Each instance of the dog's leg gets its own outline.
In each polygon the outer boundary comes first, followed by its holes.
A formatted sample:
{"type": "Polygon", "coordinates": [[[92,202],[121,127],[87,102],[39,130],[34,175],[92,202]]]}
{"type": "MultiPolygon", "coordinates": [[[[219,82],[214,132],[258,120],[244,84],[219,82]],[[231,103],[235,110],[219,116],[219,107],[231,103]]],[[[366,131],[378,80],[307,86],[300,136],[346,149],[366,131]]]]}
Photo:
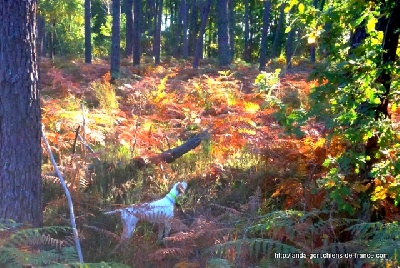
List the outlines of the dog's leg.
{"type": "Polygon", "coordinates": [[[125,239],[129,239],[134,231],[137,223],[139,219],[133,215],[132,214],[131,212],[127,211],[123,211],[121,214],[122,221],[123,223],[123,231],[122,238],[125,239]]]}
{"type": "Polygon", "coordinates": [[[158,226],[158,242],[160,243],[162,240],[164,236],[164,234],[165,224],[163,223],[159,223],[158,226]]]}

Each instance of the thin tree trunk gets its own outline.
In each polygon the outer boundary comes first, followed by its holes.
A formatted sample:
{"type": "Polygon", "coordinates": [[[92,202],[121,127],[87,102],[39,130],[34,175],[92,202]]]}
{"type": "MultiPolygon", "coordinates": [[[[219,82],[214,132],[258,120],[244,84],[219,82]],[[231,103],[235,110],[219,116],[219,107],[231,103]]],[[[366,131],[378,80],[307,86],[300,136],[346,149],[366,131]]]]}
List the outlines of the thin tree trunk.
{"type": "Polygon", "coordinates": [[[181,51],[180,50],[182,46],[181,38],[182,28],[182,24],[185,23],[187,24],[187,13],[186,0],[181,0],[179,7],[178,16],[176,23],[175,42],[176,45],[173,52],[174,57],[177,58],[181,55],[181,51]],[[186,22],[183,22],[183,18],[185,17],[186,18],[186,22]]]}
{"type": "Polygon", "coordinates": [[[182,16],[182,32],[183,30],[182,39],[182,57],[185,59],[187,59],[189,54],[188,35],[188,10],[186,0],[182,0],[182,5],[183,9],[182,16]]]}
{"type": "MultiPolygon", "coordinates": [[[[315,63],[316,61],[316,43],[314,42],[312,43],[310,43],[310,59],[311,63],[315,63]]],[[[318,0],[313,0],[313,6],[314,8],[318,8],[318,0]]]]}
{"type": "Polygon", "coordinates": [[[190,30],[188,38],[188,54],[190,55],[194,55],[194,53],[199,27],[198,23],[199,7],[199,0],[190,0],[191,4],[189,6],[191,7],[190,12],[190,21],[187,23],[189,24],[188,29],[190,30]]]}
{"type": "Polygon", "coordinates": [[[234,57],[235,38],[235,14],[234,10],[235,4],[235,0],[228,0],[228,8],[229,12],[228,16],[229,20],[229,37],[230,53],[230,57],[232,61],[234,57]]]}
{"type": "Polygon", "coordinates": [[[127,58],[131,56],[133,52],[133,34],[134,36],[133,29],[134,20],[133,13],[133,0],[125,0],[125,4],[126,24],[126,40],[125,57],[127,58]]]}
{"type": "Polygon", "coordinates": [[[286,48],[286,66],[287,70],[293,69],[292,68],[292,57],[294,53],[294,47],[293,47],[295,36],[295,29],[292,28],[289,32],[287,37],[286,48]]]}
{"type": "Polygon", "coordinates": [[[154,44],[153,42],[153,53],[156,65],[160,64],[161,44],[161,29],[163,4],[163,0],[156,0],[156,4],[155,21],[154,44]]]}
{"type": "Polygon", "coordinates": [[[133,32],[133,66],[140,66],[141,48],[141,31],[142,11],[141,13],[142,5],[142,0],[134,0],[134,11],[133,32]]]}
{"type": "Polygon", "coordinates": [[[249,34],[250,30],[249,25],[249,0],[245,0],[244,3],[245,8],[244,19],[244,53],[243,57],[246,62],[249,62],[250,60],[250,55],[249,50],[250,52],[249,45],[249,34]]]}
{"type": "Polygon", "coordinates": [[[271,6],[271,2],[272,1],[268,0],[264,2],[263,24],[260,49],[260,61],[259,70],[264,72],[266,63],[267,57],[267,41],[269,25],[269,19],[271,6]]]}
{"type": "Polygon", "coordinates": [[[203,50],[203,45],[204,39],[203,37],[205,33],[208,17],[211,7],[211,0],[204,0],[202,1],[201,14],[201,23],[199,33],[196,44],[193,63],[193,68],[196,69],[198,68],[200,58],[202,58],[203,50]]]}
{"type": "Polygon", "coordinates": [[[120,0],[112,0],[112,29],[111,52],[111,71],[110,69],[111,77],[112,81],[119,78],[120,72],[120,19],[121,5],[120,0]]]}
{"type": "Polygon", "coordinates": [[[51,24],[51,27],[49,37],[49,49],[50,53],[49,58],[53,60],[55,57],[55,25],[56,23],[54,19],[53,20],[51,24]]]}
{"type": "Polygon", "coordinates": [[[36,22],[37,4],[36,0],[27,1],[23,0],[0,0],[0,49],[1,53],[0,70],[0,193],[0,219],[11,219],[19,223],[26,223],[39,228],[43,223],[42,201],[41,156],[41,122],[40,99],[38,87],[38,74],[36,44],[36,22]]]}
{"type": "Polygon", "coordinates": [[[85,63],[89,63],[89,65],[92,61],[91,41],[91,0],[85,0],[85,63]]]}
{"type": "Polygon", "coordinates": [[[282,3],[280,7],[280,15],[279,13],[278,23],[276,28],[275,35],[273,43],[271,50],[271,58],[274,58],[278,56],[278,44],[281,37],[282,29],[284,20],[284,16],[285,14],[284,10],[286,6],[286,3],[282,3]]]}
{"type": "MultiPolygon", "coordinates": [[[[386,118],[390,118],[389,109],[389,96],[391,92],[391,86],[392,80],[390,68],[386,67],[389,65],[393,66],[397,56],[396,53],[398,45],[399,39],[400,20],[397,18],[400,14],[400,2],[396,1],[389,18],[382,18],[381,21],[380,28],[384,33],[382,48],[383,53],[382,56],[382,63],[378,67],[382,70],[379,75],[376,82],[382,85],[385,90],[380,97],[381,102],[375,109],[375,120],[380,120],[386,118]]],[[[372,180],[371,175],[374,164],[379,160],[376,155],[380,148],[378,133],[368,139],[365,150],[366,158],[365,170],[366,176],[372,180]]]]}
{"type": "Polygon", "coordinates": [[[45,24],[45,20],[42,16],[38,15],[37,21],[38,29],[37,48],[38,57],[42,57],[41,56],[45,57],[46,55],[46,35],[45,24]]]}
{"type": "Polygon", "coordinates": [[[229,44],[228,19],[228,0],[218,0],[216,5],[218,30],[218,53],[219,63],[220,67],[227,66],[231,63],[230,49],[229,44]]]}
{"type": "MultiPolygon", "coordinates": [[[[294,49],[293,45],[294,43],[296,30],[293,28],[292,27],[287,36],[286,45],[286,52],[285,50],[286,58],[286,69],[289,70],[292,68],[292,57],[294,53],[294,49]]],[[[293,7],[292,7],[289,13],[290,15],[294,13],[295,8],[293,7]]]]}

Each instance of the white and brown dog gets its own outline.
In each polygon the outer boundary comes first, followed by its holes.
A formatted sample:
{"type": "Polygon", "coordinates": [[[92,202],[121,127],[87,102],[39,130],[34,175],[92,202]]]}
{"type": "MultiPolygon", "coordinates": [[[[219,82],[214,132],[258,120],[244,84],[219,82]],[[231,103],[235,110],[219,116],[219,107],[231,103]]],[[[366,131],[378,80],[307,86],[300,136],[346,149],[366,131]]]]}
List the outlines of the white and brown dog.
{"type": "Polygon", "coordinates": [[[184,193],[187,187],[187,182],[181,182],[175,183],[171,190],[164,198],[148,203],[135,205],[107,212],[105,214],[121,213],[121,217],[123,224],[122,240],[127,239],[131,237],[139,220],[145,220],[153,223],[157,223],[159,227],[158,232],[158,239],[160,242],[162,238],[169,235],[171,228],[171,220],[174,215],[174,206],[180,194],[184,193]]]}

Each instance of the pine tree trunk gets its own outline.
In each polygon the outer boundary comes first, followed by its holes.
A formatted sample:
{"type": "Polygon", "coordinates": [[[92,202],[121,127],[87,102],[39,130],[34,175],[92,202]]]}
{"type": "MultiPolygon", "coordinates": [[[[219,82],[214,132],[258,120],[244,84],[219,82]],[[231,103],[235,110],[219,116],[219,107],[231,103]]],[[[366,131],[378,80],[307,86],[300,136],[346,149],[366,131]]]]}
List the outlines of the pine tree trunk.
{"type": "Polygon", "coordinates": [[[133,52],[133,23],[134,25],[133,19],[134,21],[133,12],[133,0],[126,0],[125,3],[126,24],[126,40],[125,57],[127,58],[131,56],[133,52]]]}
{"type": "Polygon", "coordinates": [[[264,71],[267,59],[267,41],[269,26],[269,20],[271,5],[271,1],[267,0],[264,4],[263,22],[263,26],[261,39],[260,52],[260,59],[259,64],[260,62],[259,69],[260,71],[264,71]]]}
{"type": "Polygon", "coordinates": [[[181,0],[181,2],[179,6],[178,14],[178,18],[176,22],[175,42],[176,46],[174,47],[173,54],[175,58],[177,58],[181,55],[181,51],[180,50],[182,46],[181,38],[182,28],[182,24],[185,23],[187,24],[187,13],[186,0],[181,0]],[[183,18],[186,18],[186,21],[184,22],[183,18]]]}
{"type": "Polygon", "coordinates": [[[91,0],[85,0],[85,4],[84,2],[85,8],[85,63],[89,63],[90,64],[92,60],[91,41],[91,0]]]}
{"type": "Polygon", "coordinates": [[[229,37],[230,53],[230,57],[232,61],[234,57],[235,38],[235,14],[234,10],[235,4],[235,0],[228,0],[228,8],[229,12],[228,16],[229,20],[229,37]]]}
{"type": "Polygon", "coordinates": [[[133,32],[133,66],[139,66],[140,64],[141,50],[141,32],[142,10],[142,0],[134,0],[134,11],[133,32]]]}
{"type": "Polygon", "coordinates": [[[249,0],[245,0],[244,5],[245,5],[244,24],[244,53],[243,57],[246,62],[249,62],[251,57],[250,56],[249,36],[250,31],[249,16],[250,11],[249,8],[249,0]]]}
{"type": "Polygon", "coordinates": [[[112,28],[111,51],[111,69],[110,71],[112,80],[118,79],[120,74],[120,11],[121,5],[120,0],[112,0],[112,28]]]}
{"type": "Polygon", "coordinates": [[[217,13],[218,35],[218,52],[219,64],[221,67],[228,66],[231,62],[229,42],[228,21],[228,0],[219,0],[216,5],[217,13]]]}
{"type": "Polygon", "coordinates": [[[156,65],[160,64],[161,44],[161,30],[162,16],[163,4],[163,0],[156,0],[156,12],[154,13],[155,17],[155,21],[154,19],[155,25],[154,39],[153,48],[153,53],[156,65]]]}
{"type": "Polygon", "coordinates": [[[284,3],[282,3],[280,7],[280,12],[278,22],[275,33],[273,44],[271,50],[271,58],[274,58],[278,56],[280,52],[278,48],[278,44],[281,37],[282,30],[284,19],[285,12],[284,11],[286,4],[284,3]]]}
{"type": "Polygon", "coordinates": [[[203,36],[205,32],[209,13],[210,12],[211,4],[211,0],[204,0],[202,1],[201,14],[201,23],[199,33],[197,40],[194,54],[193,67],[195,69],[197,69],[199,65],[199,62],[202,57],[203,51],[203,44],[204,40],[203,36]]]}
{"type": "Polygon", "coordinates": [[[187,7],[186,0],[182,0],[182,32],[183,30],[182,39],[182,57],[185,59],[187,59],[189,55],[188,27],[188,11],[187,7]]]}
{"type": "Polygon", "coordinates": [[[36,45],[36,18],[37,4],[36,0],[15,0],[11,1],[5,0],[0,0],[0,49],[1,53],[0,70],[0,193],[0,218],[7,219],[12,219],[20,223],[27,223],[37,227],[41,226],[43,221],[42,204],[41,157],[41,121],[40,100],[38,86],[38,75],[36,45]]]}
{"type": "MultiPolygon", "coordinates": [[[[310,59],[311,63],[315,63],[316,61],[316,45],[315,43],[311,43],[310,46],[310,59]]],[[[313,0],[313,5],[316,10],[318,7],[318,0],[313,0]]]]}
{"type": "Polygon", "coordinates": [[[191,0],[189,6],[191,7],[190,12],[190,18],[188,18],[188,27],[189,31],[188,40],[188,55],[194,55],[194,52],[196,44],[197,36],[199,29],[198,19],[199,11],[199,1],[201,0],[191,0]]]}

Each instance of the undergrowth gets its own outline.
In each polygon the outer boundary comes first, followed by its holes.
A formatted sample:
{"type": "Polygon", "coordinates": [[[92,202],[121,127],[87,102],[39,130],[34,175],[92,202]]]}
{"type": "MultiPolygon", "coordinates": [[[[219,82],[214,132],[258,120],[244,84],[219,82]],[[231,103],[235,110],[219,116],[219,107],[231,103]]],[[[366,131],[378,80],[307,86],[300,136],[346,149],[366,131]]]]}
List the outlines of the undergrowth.
{"type": "MultiPolygon", "coordinates": [[[[183,68],[175,72],[167,66],[155,66],[148,64],[143,67],[142,77],[133,81],[126,79],[113,85],[109,84],[103,70],[86,85],[86,92],[73,99],[64,87],[62,101],[49,98],[44,101],[43,123],[49,126],[49,140],[57,154],[60,167],[71,191],[75,205],[78,226],[82,237],[82,247],[88,262],[117,261],[133,267],[249,267],[257,265],[263,267],[310,267],[380,265],[398,265],[399,227],[396,221],[369,223],[336,212],[336,204],[330,202],[329,193],[318,185],[327,172],[323,164],[327,156],[335,156],[347,149],[344,140],[327,139],[326,129],[316,121],[310,120],[303,127],[297,122],[301,115],[293,115],[293,111],[308,107],[309,84],[304,82],[306,75],[287,74],[281,77],[278,70],[260,75],[248,66],[240,66],[229,72],[206,68],[199,73],[183,68]],[[188,190],[182,198],[172,223],[172,235],[157,244],[155,227],[147,222],[139,224],[131,240],[120,246],[121,221],[119,217],[104,215],[103,211],[132,204],[155,200],[166,194],[173,182],[183,180],[189,183],[188,190]],[[204,129],[208,129],[210,137],[202,141],[200,146],[171,163],[137,165],[136,158],[147,159],[180,145],[204,129]],[[387,253],[387,259],[339,258],[311,258],[311,254],[368,253],[387,253]],[[95,149],[92,153],[78,141],[75,154],[71,154],[76,126],[82,124],[84,115],[86,120],[85,141],[95,149]],[[281,124],[300,132],[300,139],[284,131],[281,124]],[[307,258],[276,258],[291,253],[306,254],[307,258]],[[104,86],[117,90],[112,93],[94,93],[95,86],[102,90],[104,86]],[[89,104],[82,116],[81,103],[89,104]]],[[[68,214],[65,199],[46,157],[43,167],[45,220],[46,226],[66,225],[68,214]]],[[[52,70],[58,81],[63,81],[61,72],[52,70]]],[[[57,239],[66,239],[65,232],[57,239]]]]}

